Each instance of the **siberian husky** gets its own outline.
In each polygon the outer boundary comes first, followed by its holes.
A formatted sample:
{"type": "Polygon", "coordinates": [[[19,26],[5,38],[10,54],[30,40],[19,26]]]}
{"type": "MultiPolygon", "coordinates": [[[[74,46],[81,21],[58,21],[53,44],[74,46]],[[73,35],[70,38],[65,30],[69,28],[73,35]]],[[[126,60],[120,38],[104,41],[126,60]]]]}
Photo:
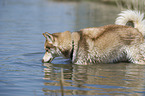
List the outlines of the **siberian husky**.
{"type": "Polygon", "coordinates": [[[46,32],[44,33],[43,34],[46,39],[44,47],[46,51],[44,56],[42,62],[51,62],[55,57],[60,56],[66,57],[71,59],[72,63],[76,64],[80,64],[84,65],[88,64],[107,63],[114,63],[123,61],[127,61],[132,63],[141,64],[145,64],[145,45],[144,41],[145,29],[145,20],[143,20],[144,16],[144,15],[137,11],[127,10],[121,12],[116,20],[116,25],[108,25],[100,27],[86,28],[76,32],[72,32],[67,31],[60,33],[55,33],[51,34],[46,32]],[[127,22],[132,22],[134,27],[134,28],[130,26],[125,26],[129,23],[127,22]]]}

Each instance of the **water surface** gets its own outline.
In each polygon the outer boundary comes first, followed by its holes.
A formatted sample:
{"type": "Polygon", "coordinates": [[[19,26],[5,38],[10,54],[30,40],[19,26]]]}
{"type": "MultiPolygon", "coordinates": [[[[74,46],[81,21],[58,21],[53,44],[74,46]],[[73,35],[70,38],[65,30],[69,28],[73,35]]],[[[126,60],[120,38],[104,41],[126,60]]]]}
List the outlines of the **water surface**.
{"type": "Polygon", "coordinates": [[[81,66],[72,64],[68,59],[57,58],[50,64],[46,63],[42,64],[41,61],[45,51],[43,46],[45,38],[43,37],[42,33],[47,31],[51,33],[58,32],[62,32],[68,30],[72,32],[86,27],[92,27],[101,26],[109,24],[113,24],[115,19],[120,11],[116,7],[112,5],[106,5],[101,3],[95,2],[87,2],[83,1],[77,2],[68,2],[64,1],[62,2],[54,0],[0,0],[0,96],[61,96],[60,86],[61,68],[63,68],[64,72],[64,92],[65,96],[116,96],[145,96],[145,66],[141,65],[129,64],[98,64],[85,66],[81,66]]]}

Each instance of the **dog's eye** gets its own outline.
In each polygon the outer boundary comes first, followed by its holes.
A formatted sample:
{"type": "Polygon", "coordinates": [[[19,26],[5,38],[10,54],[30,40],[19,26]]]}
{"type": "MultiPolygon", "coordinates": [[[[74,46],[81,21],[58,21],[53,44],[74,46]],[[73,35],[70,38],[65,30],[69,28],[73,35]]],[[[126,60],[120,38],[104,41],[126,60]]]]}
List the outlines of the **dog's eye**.
{"type": "Polygon", "coordinates": [[[50,49],[50,47],[45,47],[48,49],[50,49]]]}
{"type": "Polygon", "coordinates": [[[46,47],[45,50],[48,51],[50,50],[50,47],[46,47]]]}

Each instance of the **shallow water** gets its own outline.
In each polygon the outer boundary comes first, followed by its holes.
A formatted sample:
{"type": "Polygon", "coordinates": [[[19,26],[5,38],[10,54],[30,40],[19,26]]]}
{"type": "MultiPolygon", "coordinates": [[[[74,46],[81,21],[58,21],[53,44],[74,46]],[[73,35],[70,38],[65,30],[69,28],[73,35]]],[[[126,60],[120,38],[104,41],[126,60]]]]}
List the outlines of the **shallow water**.
{"type": "Polygon", "coordinates": [[[65,96],[123,96],[145,96],[145,66],[141,65],[129,64],[98,64],[94,65],[82,66],[71,64],[69,60],[61,58],[57,58],[50,64],[46,63],[42,64],[41,61],[45,51],[43,46],[45,38],[43,37],[42,33],[47,31],[51,33],[56,32],[62,32],[67,30],[74,31],[87,27],[102,26],[102,25],[113,24],[116,17],[119,11],[115,6],[109,5],[93,2],[83,2],[85,1],[77,2],[67,2],[65,1],[61,2],[54,0],[0,0],[0,96],[60,96],[61,94],[60,88],[61,68],[63,68],[64,80],[63,84],[64,88],[64,92],[65,96]]]}

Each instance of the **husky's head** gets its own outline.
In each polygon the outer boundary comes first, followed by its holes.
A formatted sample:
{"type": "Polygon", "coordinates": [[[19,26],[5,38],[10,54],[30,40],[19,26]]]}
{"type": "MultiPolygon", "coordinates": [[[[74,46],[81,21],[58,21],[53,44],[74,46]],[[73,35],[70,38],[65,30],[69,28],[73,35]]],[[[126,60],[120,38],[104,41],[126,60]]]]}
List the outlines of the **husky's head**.
{"type": "Polygon", "coordinates": [[[44,48],[46,51],[44,56],[43,57],[42,62],[50,62],[56,57],[61,56],[65,57],[69,57],[72,46],[71,33],[68,31],[66,31],[62,33],[55,33],[51,34],[46,32],[44,33],[43,34],[46,39],[45,43],[44,48]]]}

